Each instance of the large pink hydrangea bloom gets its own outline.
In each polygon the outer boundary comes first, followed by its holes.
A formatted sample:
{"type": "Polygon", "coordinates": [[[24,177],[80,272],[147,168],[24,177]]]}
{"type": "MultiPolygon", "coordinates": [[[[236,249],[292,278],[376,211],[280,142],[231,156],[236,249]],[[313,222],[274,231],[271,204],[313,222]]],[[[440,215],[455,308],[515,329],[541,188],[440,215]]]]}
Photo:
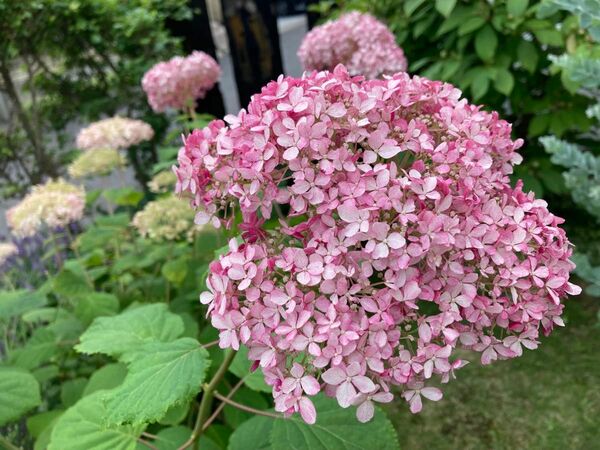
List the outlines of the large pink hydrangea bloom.
{"type": "Polygon", "coordinates": [[[443,396],[439,389],[428,385],[435,377],[445,384],[465,362],[454,355],[459,347],[479,352],[482,364],[522,355],[524,349],[536,349],[540,332],[547,334],[562,323],[563,297],[581,292],[569,281],[571,246],[560,224],[564,221],[548,211],[546,202],[509,184],[509,174],[522,157],[516,152],[523,140],[512,141],[510,124],[460,98],[461,92],[449,84],[400,73],[382,80],[353,79],[341,65],[333,71],[307,74],[301,79],[282,77],[266,86],[238,116],[229,116],[189,135],[179,155],[177,191],[190,197],[199,221],[228,226],[240,210],[243,241],[231,240],[229,251],[210,266],[206,292],[201,295],[213,325],[220,331],[220,347],[238,349],[242,343],[249,348],[249,358],[262,368],[267,383],[273,387],[276,409],[286,413],[299,412],[307,423],[315,422],[315,410],[310,397],[321,391],[336,397],[341,407],[356,405],[358,418],[363,422],[373,417],[373,402],[389,402],[394,396],[391,390],[396,385],[414,413],[421,410],[423,397],[435,401],[443,396]],[[282,220],[280,229],[263,228],[264,221],[272,216],[275,203],[289,207],[290,225],[282,220]]]}
{"type": "Polygon", "coordinates": [[[357,12],[353,12],[342,15],[339,19],[328,22],[311,30],[305,37],[298,51],[298,57],[306,70],[333,70],[337,64],[344,64],[350,73],[354,75],[362,75],[368,78],[376,78],[384,74],[391,74],[406,70],[407,62],[402,49],[396,44],[395,37],[385,25],[370,15],[357,12]]]}
{"type": "Polygon", "coordinates": [[[186,57],[177,56],[167,61],[158,63],[146,72],[142,80],[142,86],[147,95],[149,104],[155,112],[161,112],[171,108],[182,110],[194,106],[195,99],[202,99],[218,80],[221,72],[219,64],[209,55],[200,51],[195,51],[186,57]]]}

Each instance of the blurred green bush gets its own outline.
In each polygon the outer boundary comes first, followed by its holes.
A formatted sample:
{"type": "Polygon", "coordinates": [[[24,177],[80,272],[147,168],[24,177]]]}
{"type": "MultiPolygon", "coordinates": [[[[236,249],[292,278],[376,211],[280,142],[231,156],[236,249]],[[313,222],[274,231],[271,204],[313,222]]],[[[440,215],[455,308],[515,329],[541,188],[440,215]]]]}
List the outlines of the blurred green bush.
{"type": "Polygon", "coordinates": [[[185,0],[28,0],[0,0],[0,89],[5,104],[0,113],[0,197],[18,194],[24,187],[37,183],[45,176],[55,176],[68,154],[70,136],[66,131],[70,122],[96,119],[102,114],[111,115],[118,112],[131,116],[142,116],[158,131],[165,128],[164,118],[151,114],[139,85],[142,74],[155,62],[176,52],[179,48],[179,40],[170,35],[165,25],[166,19],[182,20],[192,16],[185,0]]]}

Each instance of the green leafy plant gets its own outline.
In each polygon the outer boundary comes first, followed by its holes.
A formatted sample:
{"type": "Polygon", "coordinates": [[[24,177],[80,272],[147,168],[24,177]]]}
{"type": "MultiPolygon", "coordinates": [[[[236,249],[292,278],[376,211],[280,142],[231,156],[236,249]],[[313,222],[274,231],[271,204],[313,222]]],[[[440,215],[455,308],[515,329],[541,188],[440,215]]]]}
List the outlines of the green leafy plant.
{"type": "MultiPolygon", "coordinates": [[[[70,139],[69,124],[126,111],[128,115],[139,115],[152,124],[159,136],[167,124],[164,118],[151,113],[139,85],[142,74],[156,61],[176,52],[180,42],[167,31],[166,18],[184,20],[192,15],[184,0],[154,1],[138,0],[126,2],[111,0],[38,0],[25,2],[2,0],[0,4],[0,87],[7,107],[2,110],[3,127],[0,131],[0,177],[3,196],[15,195],[28,185],[38,183],[46,176],[56,176],[69,158],[70,139]]],[[[143,147],[144,155],[152,155],[152,144],[143,147]]]]}

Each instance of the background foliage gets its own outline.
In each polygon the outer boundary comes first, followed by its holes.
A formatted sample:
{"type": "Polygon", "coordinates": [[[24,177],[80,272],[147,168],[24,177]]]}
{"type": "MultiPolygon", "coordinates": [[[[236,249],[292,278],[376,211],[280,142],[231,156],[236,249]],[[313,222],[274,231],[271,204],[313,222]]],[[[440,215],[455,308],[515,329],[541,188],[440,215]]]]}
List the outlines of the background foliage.
{"type": "Polygon", "coordinates": [[[191,16],[186,0],[134,0],[125,2],[117,0],[0,0],[0,88],[5,104],[0,131],[0,195],[7,196],[14,195],[30,184],[40,182],[44,176],[56,176],[65,160],[69,158],[70,138],[69,127],[105,115],[121,114],[140,116],[153,125],[159,137],[166,124],[164,118],[151,114],[139,85],[142,74],[155,62],[178,52],[180,42],[170,35],[165,26],[166,18],[182,20],[191,16]]]}

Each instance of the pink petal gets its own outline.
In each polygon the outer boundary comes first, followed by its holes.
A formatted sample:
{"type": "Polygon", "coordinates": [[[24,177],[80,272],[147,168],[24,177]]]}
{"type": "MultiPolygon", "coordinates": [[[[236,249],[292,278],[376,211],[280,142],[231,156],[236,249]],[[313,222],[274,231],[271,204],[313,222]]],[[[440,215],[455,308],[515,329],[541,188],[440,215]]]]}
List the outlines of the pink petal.
{"type": "Polygon", "coordinates": [[[358,209],[355,206],[347,204],[341,204],[337,209],[339,215],[342,220],[348,223],[352,223],[358,221],[360,217],[358,209]]]}
{"type": "Polygon", "coordinates": [[[374,415],[374,404],[368,400],[359,405],[356,412],[356,416],[359,421],[363,423],[370,421],[374,415]]]}
{"type": "Polygon", "coordinates": [[[422,403],[420,395],[416,394],[411,398],[409,402],[410,406],[410,411],[414,414],[419,413],[422,409],[422,403]]]}
{"type": "Polygon", "coordinates": [[[387,238],[387,242],[390,248],[394,249],[398,249],[404,246],[406,242],[405,239],[400,233],[395,232],[390,234],[387,238]]]}
{"type": "Polygon", "coordinates": [[[376,386],[371,379],[365,376],[356,376],[352,378],[352,383],[357,389],[363,393],[369,393],[375,390],[376,386]]]}
{"type": "Polygon", "coordinates": [[[301,397],[298,403],[299,411],[304,421],[309,424],[315,424],[317,415],[315,408],[311,400],[306,397],[301,397]]]}
{"type": "Polygon", "coordinates": [[[325,372],[321,375],[321,379],[328,384],[336,386],[343,382],[347,377],[346,373],[342,369],[338,367],[332,367],[325,372]]]}
{"type": "Polygon", "coordinates": [[[311,376],[305,376],[301,378],[301,385],[304,391],[307,395],[316,395],[320,390],[320,386],[318,382],[315,377],[311,376]]]}
{"type": "Polygon", "coordinates": [[[340,406],[343,408],[349,407],[352,403],[357,394],[357,393],[352,383],[348,381],[346,381],[339,385],[336,391],[336,397],[340,406]]]}
{"type": "Polygon", "coordinates": [[[441,390],[437,388],[433,387],[426,387],[422,389],[421,390],[421,395],[422,395],[426,398],[433,401],[438,401],[442,399],[443,395],[441,390]]]}

